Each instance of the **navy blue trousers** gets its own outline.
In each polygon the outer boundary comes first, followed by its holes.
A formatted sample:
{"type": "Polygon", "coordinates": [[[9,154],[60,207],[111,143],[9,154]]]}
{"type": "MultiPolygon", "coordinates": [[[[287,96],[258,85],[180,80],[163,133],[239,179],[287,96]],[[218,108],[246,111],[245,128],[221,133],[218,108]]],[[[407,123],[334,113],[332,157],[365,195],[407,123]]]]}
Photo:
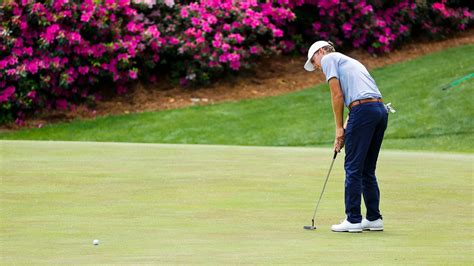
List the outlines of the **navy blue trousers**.
{"type": "Polygon", "coordinates": [[[388,113],[383,103],[377,102],[371,102],[358,105],[352,108],[349,114],[349,118],[345,134],[345,170],[346,174],[345,185],[345,211],[347,216],[347,220],[352,223],[360,223],[362,219],[361,212],[361,195],[363,194],[364,201],[367,209],[366,218],[371,221],[382,218],[379,208],[380,197],[380,193],[375,173],[378,156],[387,126],[388,118],[388,113]]]}

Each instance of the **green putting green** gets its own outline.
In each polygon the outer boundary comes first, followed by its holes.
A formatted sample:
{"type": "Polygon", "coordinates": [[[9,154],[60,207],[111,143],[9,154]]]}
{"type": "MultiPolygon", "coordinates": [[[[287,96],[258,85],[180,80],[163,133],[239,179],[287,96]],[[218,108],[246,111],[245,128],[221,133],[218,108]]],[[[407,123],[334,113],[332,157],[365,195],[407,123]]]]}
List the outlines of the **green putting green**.
{"type": "Polygon", "coordinates": [[[382,197],[381,208],[385,221],[385,232],[365,232],[360,234],[332,233],[329,227],[344,217],[343,192],[343,155],[337,158],[317,215],[317,231],[305,231],[302,226],[311,224],[311,217],[332,157],[331,149],[311,148],[259,147],[70,142],[22,141],[0,141],[0,203],[0,260],[2,264],[152,263],[157,264],[318,264],[471,264],[473,260],[473,226],[472,175],[474,156],[466,154],[411,152],[382,150],[379,161],[378,174],[382,197]],[[100,239],[100,246],[91,244],[94,239],[100,239]]]}

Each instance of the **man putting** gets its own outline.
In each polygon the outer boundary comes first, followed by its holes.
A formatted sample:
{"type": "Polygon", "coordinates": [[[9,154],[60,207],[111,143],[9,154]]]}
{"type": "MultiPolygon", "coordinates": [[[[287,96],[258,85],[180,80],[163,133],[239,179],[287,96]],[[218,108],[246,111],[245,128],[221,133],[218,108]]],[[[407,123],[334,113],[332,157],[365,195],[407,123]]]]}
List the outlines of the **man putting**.
{"type": "Polygon", "coordinates": [[[345,184],[345,207],[346,219],[340,224],[332,225],[331,230],[335,232],[362,232],[362,230],[370,230],[383,231],[383,225],[382,216],[379,209],[380,193],[375,174],[376,164],[387,124],[388,116],[388,111],[383,103],[382,96],[374,80],[363,65],[356,60],[340,53],[336,52],[332,43],[324,41],[317,41],[310,48],[308,52],[308,59],[304,67],[308,71],[321,70],[325,76],[331,90],[332,105],[336,127],[335,134],[334,150],[339,153],[345,144],[345,161],[344,166],[346,175],[345,184]],[[362,219],[361,212],[361,194],[363,194],[365,204],[367,209],[366,218],[362,219]],[[350,110],[346,121],[343,125],[344,104],[350,110]]]}

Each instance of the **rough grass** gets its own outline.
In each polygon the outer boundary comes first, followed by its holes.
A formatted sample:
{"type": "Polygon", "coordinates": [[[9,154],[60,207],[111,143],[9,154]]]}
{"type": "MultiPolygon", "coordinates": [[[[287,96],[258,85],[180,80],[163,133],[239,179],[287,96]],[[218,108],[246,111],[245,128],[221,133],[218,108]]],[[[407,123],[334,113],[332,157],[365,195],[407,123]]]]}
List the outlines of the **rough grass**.
{"type": "MultiPolygon", "coordinates": [[[[128,142],[249,145],[262,146],[329,146],[333,140],[334,129],[329,91],[326,83],[307,90],[274,97],[165,111],[105,117],[92,120],[53,125],[38,129],[23,130],[11,133],[0,133],[0,139],[66,140],[128,142]]],[[[375,70],[373,74],[386,100],[393,103],[398,112],[390,117],[389,126],[383,147],[389,148],[415,150],[435,150],[473,152],[474,137],[472,100],[474,96],[474,78],[448,90],[441,90],[444,86],[461,77],[474,72],[474,44],[450,49],[416,59],[375,70]]]]}
{"type": "Polygon", "coordinates": [[[365,232],[361,234],[333,233],[329,230],[331,224],[339,222],[344,216],[342,157],[337,159],[318,213],[316,231],[306,231],[301,228],[309,223],[332,158],[331,149],[305,148],[135,144],[68,142],[0,141],[1,173],[0,200],[0,264],[82,264],[86,263],[137,264],[142,263],[165,264],[266,264],[270,265],[281,264],[361,264],[366,265],[397,264],[443,264],[461,265],[471,264],[474,259],[472,242],[473,236],[472,168],[474,156],[461,154],[382,151],[379,161],[378,174],[382,197],[381,208],[385,222],[385,232],[365,232]],[[99,246],[92,246],[93,238],[102,241],[99,246]]]}

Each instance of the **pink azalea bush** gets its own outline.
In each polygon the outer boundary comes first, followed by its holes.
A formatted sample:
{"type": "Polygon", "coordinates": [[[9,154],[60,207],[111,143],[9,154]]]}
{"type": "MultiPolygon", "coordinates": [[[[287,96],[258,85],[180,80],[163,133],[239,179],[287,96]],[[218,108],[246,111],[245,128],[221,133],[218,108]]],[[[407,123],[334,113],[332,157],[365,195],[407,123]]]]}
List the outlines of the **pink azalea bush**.
{"type": "Polygon", "coordinates": [[[89,0],[80,1],[56,0],[49,4],[28,0],[13,1],[1,8],[0,47],[0,123],[14,119],[20,125],[26,113],[43,109],[67,109],[84,100],[97,100],[100,90],[97,86],[100,81],[109,80],[115,84],[118,92],[126,92],[126,83],[137,78],[140,71],[146,71],[146,66],[150,66],[159,61],[159,49],[163,43],[156,25],[144,23],[136,11],[127,0],[106,0],[99,4],[95,1],[89,0]]]}
{"type": "Polygon", "coordinates": [[[158,25],[166,44],[162,51],[166,59],[166,67],[173,77],[180,80],[181,85],[204,83],[225,71],[236,71],[250,66],[250,60],[260,55],[274,53],[280,51],[280,42],[283,35],[283,25],[295,18],[293,14],[289,9],[276,6],[271,3],[259,3],[254,0],[235,1],[231,0],[204,0],[187,4],[175,4],[172,9],[161,6],[151,10],[145,11],[148,18],[158,25]]]}
{"type": "Polygon", "coordinates": [[[458,30],[465,30],[467,26],[474,18],[474,13],[467,7],[451,6],[448,0],[439,0],[435,1],[428,1],[423,5],[418,8],[418,18],[416,22],[421,32],[429,35],[430,37],[439,38],[458,30]]]}
{"type": "Polygon", "coordinates": [[[291,7],[297,14],[298,18],[294,24],[290,26],[288,37],[293,39],[297,45],[302,46],[305,50],[309,40],[324,39],[330,39],[338,46],[347,46],[357,48],[365,48],[371,53],[378,53],[389,52],[394,46],[394,45],[410,35],[411,23],[415,18],[415,12],[416,8],[415,1],[411,0],[394,1],[389,3],[384,4],[380,1],[373,1],[375,4],[365,0],[355,1],[323,0],[300,0],[296,1],[278,0],[281,5],[291,7]]]}
{"type": "Polygon", "coordinates": [[[0,123],[14,120],[21,125],[26,115],[46,109],[74,109],[76,104],[97,101],[106,87],[113,87],[118,94],[126,92],[130,82],[140,79],[150,82],[166,75],[184,85],[206,83],[217,77],[249,67],[259,56],[292,51],[304,52],[312,42],[318,39],[328,39],[334,41],[339,48],[363,48],[372,53],[385,53],[414,34],[421,35],[442,36],[456,30],[463,30],[474,20],[472,10],[446,0],[415,1],[349,0],[203,0],[199,1],[183,0],[57,0],[53,1],[11,0],[0,7],[0,123]]]}
{"type": "Polygon", "coordinates": [[[279,4],[290,7],[297,15],[297,19],[289,33],[288,38],[293,38],[297,42],[303,40],[303,49],[307,46],[308,40],[323,39],[331,39],[338,45],[357,48],[361,47],[365,48],[371,53],[385,53],[391,51],[395,45],[409,38],[414,31],[418,36],[429,35],[434,36],[447,34],[455,30],[464,30],[473,20],[473,12],[466,7],[448,7],[448,0],[428,1],[403,0],[398,1],[364,0],[357,1],[329,0],[278,0],[279,4]]]}

